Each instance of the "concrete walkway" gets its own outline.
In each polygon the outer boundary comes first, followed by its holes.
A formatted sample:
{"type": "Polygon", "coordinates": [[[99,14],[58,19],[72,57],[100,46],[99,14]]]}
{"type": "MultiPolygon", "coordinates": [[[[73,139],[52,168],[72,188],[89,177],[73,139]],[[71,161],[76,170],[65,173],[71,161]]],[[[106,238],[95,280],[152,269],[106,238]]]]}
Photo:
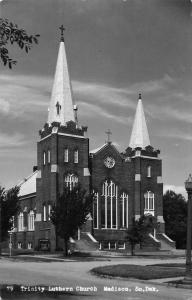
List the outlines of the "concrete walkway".
{"type": "MultiPolygon", "coordinates": [[[[172,299],[177,300],[192,300],[191,296],[192,292],[188,290],[161,285],[161,282],[156,283],[147,281],[141,281],[133,279],[109,278],[98,277],[90,274],[90,270],[94,267],[119,264],[152,265],[162,263],[184,263],[184,258],[167,258],[162,259],[158,258],[152,259],[148,257],[114,257],[99,261],[100,260],[82,261],[76,261],[67,259],[67,261],[58,259],[58,258],[51,262],[52,256],[49,262],[40,261],[36,262],[20,261],[4,258],[0,259],[0,284],[16,284],[30,286],[34,285],[43,286],[51,286],[72,287],[75,294],[62,299],[72,300],[73,299],[83,300],[86,295],[88,299],[104,299],[106,300],[111,299],[115,300],[117,299],[126,300],[130,299],[145,300],[168,300],[172,299]],[[79,292],[79,287],[89,287],[96,288],[98,292],[79,292]],[[104,288],[112,288],[119,288],[122,291],[106,292],[104,288]],[[126,289],[130,290],[127,292],[123,291],[126,289]]],[[[47,258],[47,254],[41,257],[47,258]]]]}

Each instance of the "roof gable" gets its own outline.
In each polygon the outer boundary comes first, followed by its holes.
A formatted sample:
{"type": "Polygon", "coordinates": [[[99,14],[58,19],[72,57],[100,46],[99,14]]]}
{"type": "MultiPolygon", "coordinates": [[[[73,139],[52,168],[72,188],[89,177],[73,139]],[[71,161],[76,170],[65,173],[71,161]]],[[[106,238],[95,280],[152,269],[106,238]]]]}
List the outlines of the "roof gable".
{"type": "Polygon", "coordinates": [[[111,143],[106,143],[99,147],[95,149],[90,151],[90,154],[96,155],[100,153],[100,152],[105,150],[106,151],[108,149],[110,149],[114,151],[119,155],[120,155],[120,153],[115,145],[110,142],[111,143]]]}
{"type": "Polygon", "coordinates": [[[20,188],[19,195],[17,196],[21,197],[31,194],[36,193],[36,180],[38,172],[38,170],[36,171],[30,175],[19,184],[18,185],[20,188]]]}

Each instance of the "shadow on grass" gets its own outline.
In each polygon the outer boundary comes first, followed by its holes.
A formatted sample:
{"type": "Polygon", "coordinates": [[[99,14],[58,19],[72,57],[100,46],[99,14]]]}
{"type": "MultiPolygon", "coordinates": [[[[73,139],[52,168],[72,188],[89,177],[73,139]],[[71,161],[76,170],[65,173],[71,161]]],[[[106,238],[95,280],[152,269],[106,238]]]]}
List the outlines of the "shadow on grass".
{"type": "Polygon", "coordinates": [[[155,266],[151,266],[129,265],[120,264],[118,265],[106,266],[102,267],[98,267],[91,270],[91,273],[96,275],[112,277],[116,277],[131,278],[144,280],[159,279],[164,278],[181,277],[185,275],[185,270],[178,268],[163,267],[155,266]]]}

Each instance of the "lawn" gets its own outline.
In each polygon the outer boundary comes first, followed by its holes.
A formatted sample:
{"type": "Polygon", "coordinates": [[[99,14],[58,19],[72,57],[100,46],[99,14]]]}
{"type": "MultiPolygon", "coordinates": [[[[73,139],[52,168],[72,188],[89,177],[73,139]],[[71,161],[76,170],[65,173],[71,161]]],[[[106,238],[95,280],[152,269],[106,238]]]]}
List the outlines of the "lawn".
{"type": "Polygon", "coordinates": [[[91,270],[92,273],[98,275],[114,277],[132,278],[139,279],[147,280],[154,279],[167,278],[184,276],[185,275],[185,271],[184,269],[176,268],[177,267],[172,268],[163,266],[164,267],[158,266],[147,266],[133,265],[129,265],[119,264],[121,265],[116,265],[100,267],[95,268],[91,270]]]}

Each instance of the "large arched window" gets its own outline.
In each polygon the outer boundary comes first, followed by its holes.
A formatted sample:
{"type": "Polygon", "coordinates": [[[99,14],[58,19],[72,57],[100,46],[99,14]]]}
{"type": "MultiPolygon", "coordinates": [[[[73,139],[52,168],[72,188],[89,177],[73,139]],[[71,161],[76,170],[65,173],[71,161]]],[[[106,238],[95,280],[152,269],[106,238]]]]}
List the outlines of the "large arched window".
{"type": "Polygon", "coordinates": [[[117,206],[118,192],[118,188],[112,180],[108,181],[107,180],[103,183],[102,187],[101,204],[101,224],[102,228],[107,228],[116,229],[117,227],[117,206]]]}
{"type": "Polygon", "coordinates": [[[28,215],[28,230],[30,231],[34,231],[34,211],[31,210],[28,215]]]}
{"type": "Polygon", "coordinates": [[[65,182],[66,186],[70,188],[70,190],[74,188],[75,186],[76,184],[77,186],[78,181],[78,177],[76,175],[72,174],[67,174],[65,177],[65,182]]]}
{"type": "Polygon", "coordinates": [[[18,216],[18,231],[24,231],[24,217],[23,212],[20,212],[18,216]]]}
{"type": "Polygon", "coordinates": [[[152,191],[147,191],[144,195],[145,206],[144,207],[144,214],[150,214],[154,216],[154,193],[150,192],[152,191]]]}
{"type": "Polygon", "coordinates": [[[123,192],[120,197],[120,228],[128,228],[128,196],[127,194],[123,192]]]}

